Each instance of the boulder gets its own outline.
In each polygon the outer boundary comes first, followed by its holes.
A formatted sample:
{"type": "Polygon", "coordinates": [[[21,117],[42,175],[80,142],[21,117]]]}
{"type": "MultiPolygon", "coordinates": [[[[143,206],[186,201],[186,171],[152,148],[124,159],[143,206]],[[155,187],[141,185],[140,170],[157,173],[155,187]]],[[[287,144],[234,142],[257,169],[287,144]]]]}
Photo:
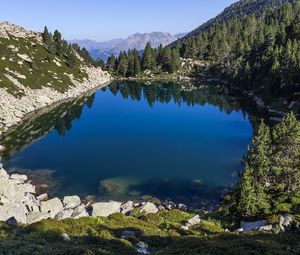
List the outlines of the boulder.
{"type": "Polygon", "coordinates": [[[46,193],[40,195],[36,198],[41,202],[42,201],[44,201],[48,200],[48,194],[46,193]]]}
{"type": "Polygon", "coordinates": [[[134,202],[132,201],[127,201],[127,202],[121,205],[121,212],[126,215],[128,213],[134,209],[134,202]]]}
{"type": "Polygon", "coordinates": [[[65,196],[63,199],[63,204],[65,209],[73,209],[80,205],[81,203],[80,197],[78,196],[65,196]]]}
{"type": "Polygon", "coordinates": [[[0,179],[7,179],[5,180],[9,179],[9,176],[7,172],[1,167],[0,168],[0,179]]]}
{"type": "Polygon", "coordinates": [[[287,215],[282,215],[280,216],[280,220],[279,225],[281,230],[284,231],[285,231],[291,228],[294,222],[294,216],[289,214],[285,214],[287,215]]]}
{"type": "Polygon", "coordinates": [[[112,201],[108,202],[99,202],[92,205],[93,210],[92,211],[92,216],[94,217],[96,216],[107,217],[112,214],[117,213],[121,211],[121,203],[119,202],[112,201]]]}
{"type": "Polygon", "coordinates": [[[68,218],[72,218],[73,210],[74,209],[67,209],[65,210],[64,210],[55,215],[54,219],[55,218],[57,220],[62,220],[68,218]]]}
{"type": "Polygon", "coordinates": [[[72,214],[72,218],[76,219],[84,217],[89,217],[89,213],[88,213],[84,204],[82,204],[80,205],[74,209],[72,214]]]}
{"type": "Polygon", "coordinates": [[[10,177],[10,179],[22,181],[20,182],[24,182],[28,180],[26,179],[28,179],[26,175],[15,174],[11,174],[10,177]]]}
{"type": "Polygon", "coordinates": [[[50,217],[49,213],[43,212],[30,212],[27,217],[27,224],[32,224],[36,222],[42,221],[42,220],[50,218],[50,217]]]}
{"type": "Polygon", "coordinates": [[[249,222],[241,221],[241,228],[237,231],[243,232],[259,230],[262,227],[267,225],[267,221],[266,220],[262,220],[262,221],[249,222]]]}
{"type": "Polygon", "coordinates": [[[41,202],[41,212],[49,213],[51,218],[54,218],[56,214],[63,210],[63,205],[59,198],[52,198],[54,199],[49,199],[51,200],[41,202]]]}
{"type": "Polygon", "coordinates": [[[182,228],[186,230],[190,229],[188,228],[195,225],[196,225],[200,223],[201,219],[199,215],[195,215],[195,216],[186,221],[185,224],[182,225],[182,228]]]}
{"type": "Polygon", "coordinates": [[[20,223],[26,224],[27,223],[27,219],[26,215],[28,212],[26,208],[23,204],[14,203],[10,202],[5,202],[0,205],[0,221],[6,221],[11,218],[14,217],[17,222],[20,223]]]}
{"type": "Polygon", "coordinates": [[[146,243],[139,241],[137,244],[137,252],[143,254],[148,254],[150,253],[148,249],[148,245],[146,243]]]}
{"type": "Polygon", "coordinates": [[[5,147],[2,145],[0,145],[0,153],[4,152],[5,151],[5,147]]]}
{"type": "Polygon", "coordinates": [[[67,235],[69,234],[63,233],[62,236],[63,241],[67,242],[71,241],[71,238],[67,235]]]}
{"type": "Polygon", "coordinates": [[[147,202],[140,208],[140,212],[145,212],[146,214],[153,213],[157,213],[159,211],[155,204],[151,202],[147,202]]]}
{"type": "Polygon", "coordinates": [[[121,239],[125,239],[132,238],[136,237],[136,235],[134,231],[130,230],[126,230],[122,232],[122,234],[121,239]]]}
{"type": "Polygon", "coordinates": [[[273,230],[273,226],[271,223],[270,225],[266,225],[259,228],[259,231],[272,231],[273,230]]]}
{"type": "Polygon", "coordinates": [[[34,211],[35,212],[39,212],[39,208],[40,204],[39,200],[32,194],[28,193],[25,196],[26,199],[23,203],[30,212],[34,211]]]}

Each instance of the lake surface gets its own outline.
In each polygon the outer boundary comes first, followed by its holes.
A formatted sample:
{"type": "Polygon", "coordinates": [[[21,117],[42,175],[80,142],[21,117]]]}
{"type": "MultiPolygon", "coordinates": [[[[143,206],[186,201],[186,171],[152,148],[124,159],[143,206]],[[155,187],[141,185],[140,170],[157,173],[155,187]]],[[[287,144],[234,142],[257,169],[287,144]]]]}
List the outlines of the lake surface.
{"type": "Polygon", "coordinates": [[[39,178],[49,179],[41,186],[50,189],[53,194],[61,196],[69,194],[78,194],[82,196],[92,195],[99,199],[135,199],[145,196],[152,196],[161,199],[212,201],[218,199],[224,188],[233,187],[237,178],[237,172],[242,169],[241,159],[252,136],[252,126],[247,113],[243,108],[239,98],[231,96],[223,87],[208,87],[200,84],[167,82],[163,83],[114,82],[107,87],[78,99],[64,103],[28,120],[4,139],[3,144],[9,149],[4,156],[5,167],[11,171],[24,172],[30,175],[38,174],[39,178]]]}

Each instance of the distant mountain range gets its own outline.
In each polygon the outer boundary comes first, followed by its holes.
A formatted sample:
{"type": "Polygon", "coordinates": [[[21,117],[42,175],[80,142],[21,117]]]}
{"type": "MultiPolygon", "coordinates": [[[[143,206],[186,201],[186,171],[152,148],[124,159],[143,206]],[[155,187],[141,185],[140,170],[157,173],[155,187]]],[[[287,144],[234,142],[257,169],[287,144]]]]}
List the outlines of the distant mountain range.
{"type": "Polygon", "coordinates": [[[69,43],[77,43],[79,46],[84,47],[90,52],[91,56],[95,59],[100,58],[106,61],[109,56],[113,54],[118,55],[120,51],[126,51],[134,48],[140,51],[144,49],[147,43],[147,42],[151,41],[152,47],[157,47],[161,44],[164,46],[168,45],[173,42],[185,36],[187,33],[181,33],[173,35],[169,33],[161,32],[154,32],[150,33],[137,33],[130,36],[125,39],[117,38],[119,39],[113,39],[108,41],[100,42],[95,41],[86,39],[84,40],[70,40],[69,43]]]}

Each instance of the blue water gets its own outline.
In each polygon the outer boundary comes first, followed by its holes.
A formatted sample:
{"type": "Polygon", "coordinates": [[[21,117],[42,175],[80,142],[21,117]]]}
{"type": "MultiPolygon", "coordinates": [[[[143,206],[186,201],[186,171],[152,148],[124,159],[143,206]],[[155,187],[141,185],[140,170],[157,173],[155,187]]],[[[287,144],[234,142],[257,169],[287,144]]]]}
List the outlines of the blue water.
{"type": "MultiPolygon", "coordinates": [[[[54,128],[48,126],[49,132],[30,145],[18,152],[12,152],[5,165],[11,169],[32,169],[49,169],[54,171],[54,177],[60,184],[54,192],[60,195],[79,193],[81,196],[92,195],[102,198],[126,197],[149,195],[164,199],[166,198],[196,196],[200,198],[204,195],[206,189],[219,191],[223,188],[234,185],[236,179],[237,171],[241,169],[241,159],[246,150],[252,134],[252,126],[246,114],[234,104],[234,100],[213,89],[193,87],[192,91],[184,90],[187,84],[173,83],[146,85],[133,82],[111,84],[105,91],[99,90],[93,95],[89,96],[90,103],[77,106],[76,102],[66,108],[68,113],[63,117],[55,117],[55,110],[50,114],[43,116],[47,125],[52,119],[54,128]],[[104,181],[117,186],[120,190],[111,192],[99,188],[99,182],[104,181]]],[[[15,131],[7,141],[17,147],[14,140],[18,133],[25,132],[22,137],[28,137],[27,130],[15,131]]],[[[44,123],[40,120],[33,120],[37,122],[30,132],[36,134],[35,130],[43,127],[44,123]]],[[[17,138],[17,142],[23,139],[17,138]]]]}

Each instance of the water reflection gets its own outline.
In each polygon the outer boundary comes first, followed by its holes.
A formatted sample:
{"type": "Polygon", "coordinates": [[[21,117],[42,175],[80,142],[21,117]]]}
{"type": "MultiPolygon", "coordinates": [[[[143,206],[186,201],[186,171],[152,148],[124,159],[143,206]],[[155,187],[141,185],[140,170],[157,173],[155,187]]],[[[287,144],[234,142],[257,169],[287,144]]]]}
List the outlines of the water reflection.
{"type": "Polygon", "coordinates": [[[96,93],[91,93],[78,98],[44,110],[28,119],[20,126],[4,137],[3,144],[7,149],[3,157],[7,167],[15,171],[31,172],[27,169],[48,169],[55,170],[55,190],[51,194],[64,195],[78,194],[99,199],[115,199],[119,200],[134,199],[145,196],[194,203],[209,203],[217,201],[224,190],[232,187],[235,173],[239,170],[241,157],[250,138],[249,119],[254,127],[260,116],[255,115],[246,100],[224,86],[209,86],[200,83],[186,82],[146,82],[122,81],[114,82],[96,93]],[[120,115],[124,107],[127,116],[120,115]],[[74,119],[79,120],[74,126],[74,119]],[[41,142],[35,143],[39,138],[41,142]]]}

